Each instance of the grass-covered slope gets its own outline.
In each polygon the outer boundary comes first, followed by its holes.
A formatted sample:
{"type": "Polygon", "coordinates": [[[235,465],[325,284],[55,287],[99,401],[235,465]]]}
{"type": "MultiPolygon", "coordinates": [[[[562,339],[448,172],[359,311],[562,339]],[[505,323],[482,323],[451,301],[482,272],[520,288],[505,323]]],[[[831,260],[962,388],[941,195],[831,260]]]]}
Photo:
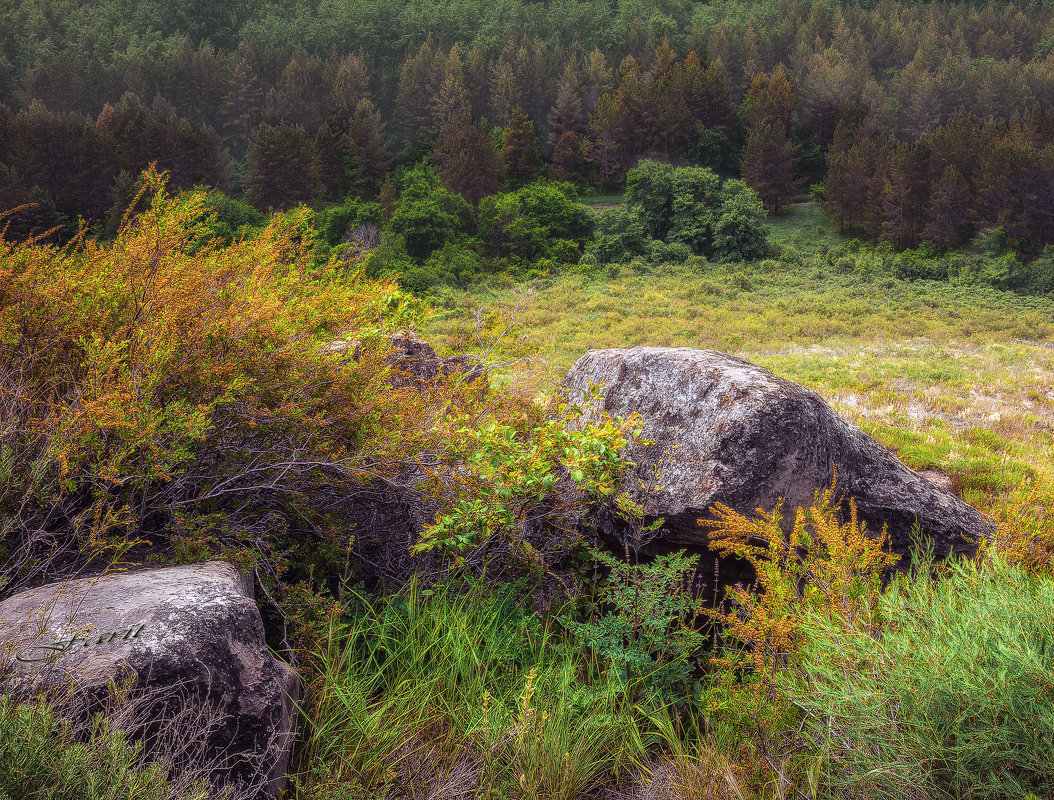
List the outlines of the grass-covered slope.
{"type": "MultiPolygon", "coordinates": [[[[1001,800],[1054,792],[1050,763],[1034,755],[1054,751],[1051,714],[1054,529],[1051,518],[1051,302],[954,281],[907,282],[900,255],[843,242],[809,205],[770,225],[771,257],[749,263],[589,266],[536,281],[519,326],[545,358],[533,387],[514,367],[490,374],[491,387],[453,375],[428,381],[394,380],[390,336],[414,320],[416,304],[387,281],[369,280],[356,262],[322,256],[304,214],[277,216],[261,231],[218,237],[203,193],[169,197],[155,174],[149,209],[123,226],[113,244],[13,245],[0,249],[0,571],[3,593],[88,568],[226,556],[255,573],[276,646],[297,663],[307,686],[288,799],[317,800],[423,797],[565,800],[615,795],[672,800],[896,795],[910,785],[927,797],[1001,800]],[[993,510],[998,532],[969,564],[930,565],[890,578],[883,537],[834,512],[829,491],[787,531],[774,513],[751,518],[720,512],[713,547],[751,562],[758,580],[719,596],[710,558],[674,553],[643,563],[605,549],[590,527],[596,513],[617,515],[640,531],[646,523],[641,506],[618,492],[624,444],[640,430],[631,419],[581,426],[579,408],[541,403],[584,348],[645,343],[717,347],[739,353],[814,388],[915,466],[945,468],[967,497],[993,510]],[[344,501],[388,503],[380,484],[436,511],[415,541],[344,518],[344,501]],[[355,543],[384,537],[406,571],[377,577],[378,562],[355,543]]],[[[72,788],[62,796],[172,795],[194,786],[191,764],[150,766],[113,720],[112,736],[50,723],[58,711],[0,700],[0,796],[72,788]],[[18,742],[29,734],[40,746],[31,754],[18,742]]],[[[500,340],[508,313],[468,313],[487,300],[514,307],[527,287],[510,283],[467,292],[440,289],[430,334],[445,345],[474,336],[496,362],[527,347],[514,332],[500,340]]]]}
{"type": "Polygon", "coordinates": [[[944,281],[910,281],[896,276],[898,255],[844,240],[815,205],[796,205],[768,223],[772,258],[750,263],[653,265],[638,262],[563,275],[526,284],[493,285],[461,293],[443,292],[435,299],[439,310],[425,330],[440,344],[455,341],[470,311],[482,306],[511,308],[529,291],[517,329],[528,337],[543,362],[542,385],[550,390],[576,358],[587,349],[647,345],[711,348],[737,354],[820,392],[838,411],[892,448],[913,468],[940,468],[950,473],[969,499],[1017,487],[1037,476],[1048,482],[1054,475],[1054,298],[1022,295],[989,287],[944,281]]]}

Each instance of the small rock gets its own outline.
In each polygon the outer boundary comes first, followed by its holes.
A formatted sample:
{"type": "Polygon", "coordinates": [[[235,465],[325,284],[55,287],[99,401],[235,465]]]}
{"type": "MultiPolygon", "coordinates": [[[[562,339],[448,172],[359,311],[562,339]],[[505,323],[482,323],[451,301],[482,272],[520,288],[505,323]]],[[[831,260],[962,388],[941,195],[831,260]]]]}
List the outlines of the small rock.
{"type": "Polygon", "coordinates": [[[252,583],[231,563],[214,561],[200,564],[113,574],[46,585],[11,596],[0,604],[0,658],[7,679],[6,690],[23,695],[72,683],[86,706],[105,698],[108,684],[136,675],[136,690],[178,688],[184,701],[205,704],[221,720],[204,747],[209,762],[229,765],[211,777],[217,786],[232,785],[261,798],[276,796],[283,787],[295,730],[296,704],[301,694],[301,681],[290,667],[273,657],[266,645],[261,615],[253,599],[252,583]]]}

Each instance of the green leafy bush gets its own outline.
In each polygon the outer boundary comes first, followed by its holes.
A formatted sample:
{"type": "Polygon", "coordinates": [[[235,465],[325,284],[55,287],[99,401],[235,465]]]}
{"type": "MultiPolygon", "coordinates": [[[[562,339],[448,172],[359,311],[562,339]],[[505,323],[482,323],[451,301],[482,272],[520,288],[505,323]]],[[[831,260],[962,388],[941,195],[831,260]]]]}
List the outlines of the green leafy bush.
{"type": "Polygon", "coordinates": [[[588,247],[586,255],[595,259],[597,263],[624,263],[645,252],[651,240],[643,218],[632,206],[625,204],[601,214],[597,224],[597,234],[588,247]]]}
{"type": "Polygon", "coordinates": [[[804,732],[829,760],[832,793],[875,798],[1022,798],[1030,792],[1044,798],[1054,794],[1054,657],[1054,584],[996,559],[984,564],[968,561],[949,564],[933,578],[930,563],[922,563],[914,574],[897,578],[886,592],[875,599],[877,626],[849,625],[837,617],[812,615],[804,625],[804,644],[795,670],[781,673],[782,689],[805,711],[804,732]]]}
{"type": "Polygon", "coordinates": [[[569,624],[581,640],[603,663],[609,674],[631,696],[655,692],[666,702],[675,702],[686,698],[689,680],[697,666],[697,658],[705,643],[705,635],[694,626],[698,605],[692,591],[691,581],[699,556],[688,556],[681,552],[660,556],[650,563],[630,564],[602,551],[593,551],[593,556],[610,574],[601,591],[601,604],[611,610],[595,620],[569,624]]]}
{"type": "MultiPolygon", "coordinates": [[[[57,714],[41,699],[19,704],[6,694],[0,698],[0,798],[15,800],[171,800],[170,788],[163,771],[159,765],[141,766],[142,745],[129,743],[121,731],[112,730],[100,716],[79,736],[72,725],[57,714]]],[[[194,800],[205,800],[203,791],[194,796],[194,800]]]]}
{"type": "MultiPolygon", "coordinates": [[[[533,260],[554,255],[554,247],[559,240],[576,246],[590,237],[594,226],[593,214],[584,206],[577,202],[577,192],[572,184],[538,181],[513,192],[486,197],[481,201],[478,216],[478,235],[493,256],[512,256],[528,260],[533,260]]],[[[565,255],[559,260],[570,264],[565,245],[565,255]]]]}
{"type": "Polygon", "coordinates": [[[205,207],[211,215],[208,225],[211,236],[229,244],[245,233],[258,234],[267,223],[268,217],[244,201],[233,198],[218,189],[210,192],[205,196],[205,207]]]}
{"type": "Polygon", "coordinates": [[[327,207],[317,215],[317,226],[325,242],[332,247],[341,244],[347,234],[358,226],[369,223],[378,224],[381,220],[381,208],[379,203],[349,196],[340,204],[327,207]]]}
{"type": "Polygon", "coordinates": [[[423,163],[406,172],[403,178],[401,194],[396,202],[394,212],[389,224],[389,229],[402,238],[405,243],[406,252],[415,259],[424,259],[447,242],[454,241],[467,234],[473,223],[473,212],[471,207],[460,195],[451,193],[441,186],[435,173],[423,163]]]}
{"type": "Polygon", "coordinates": [[[721,260],[753,260],[763,256],[767,248],[763,209],[756,193],[740,180],[721,180],[711,169],[695,167],[676,168],[670,165],[644,160],[627,174],[626,202],[621,208],[604,213],[598,226],[598,236],[591,250],[600,261],[622,261],[650,252],[651,240],[687,246],[691,253],[721,260]]]}
{"type": "Polygon", "coordinates": [[[586,422],[583,407],[561,402],[550,415],[521,426],[493,421],[479,427],[468,416],[452,420],[452,441],[448,455],[461,469],[454,503],[425,528],[411,552],[441,551],[454,556],[458,564],[464,564],[470,550],[475,558],[494,557],[493,537],[503,540],[505,547],[534,573],[542,573],[546,567],[543,554],[526,539],[527,529],[544,532],[542,545],[569,538],[577,520],[589,511],[591,506],[613,496],[627,462],[619,455],[621,449],[641,432],[638,419],[613,419],[606,416],[586,422]]]}

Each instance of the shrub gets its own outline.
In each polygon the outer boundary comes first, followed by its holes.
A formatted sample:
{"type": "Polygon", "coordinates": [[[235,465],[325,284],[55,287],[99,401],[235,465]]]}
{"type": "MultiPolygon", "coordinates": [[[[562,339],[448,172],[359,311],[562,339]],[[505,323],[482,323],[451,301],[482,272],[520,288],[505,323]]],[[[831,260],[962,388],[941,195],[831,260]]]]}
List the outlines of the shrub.
{"type": "MultiPolygon", "coordinates": [[[[485,271],[482,259],[472,249],[453,243],[448,243],[432,254],[426,262],[422,270],[434,276],[432,283],[444,283],[465,289],[470,283],[485,271]]],[[[399,284],[409,291],[416,291],[401,278],[399,284]]]]}
{"type": "Polygon", "coordinates": [[[685,244],[678,242],[665,243],[660,241],[653,241],[649,249],[649,259],[655,264],[683,264],[693,257],[691,249],[685,244]]]}
{"type": "MultiPolygon", "coordinates": [[[[98,716],[81,737],[71,724],[56,714],[42,698],[19,704],[6,694],[0,698],[0,798],[46,800],[175,800],[163,771],[158,765],[142,765],[142,746],[129,743],[121,731],[113,730],[98,716]]],[[[206,794],[204,790],[193,795],[194,800],[204,800],[206,794]]]]}
{"type": "Polygon", "coordinates": [[[945,280],[948,276],[948,264],[930,243],[924,243],[915,250],[905,250],[893,261],[892,272],[894,277],[907,280],[918,280],[922,279],[937,280],[945,280]]]}
{"type": "Polygon", "coordinates": [[[219,190],[212,190],[206,197],[206,207],[214,216],[209,223],[211,238],[229,243],[243,235],[251,235],[259,232],[267,222],[266,216],[244,201],[233,198],[219,190]]]}
{"type": "Polygon", "coordinates": [[[723,184],[720,210],[713,224],[712,245],[707,255],[713,258],[734,261],[756,260],[763,257],[767,251],[766,233],[762,222],[764,210],[756,193],[740,180],[729,180],[723,184]]]}
{"type": "Polygon", "coordinates": [[[1054,584],[1048,579],[1031,576],[997,558],[985,564],[969,561],[954,562],[932,577],[929,563],[923,561],[912,575],[897,578],[887,592],[873,600],[881,626],[860,625],[852,619],[811,613],[803,626],[804,642],[793,670],[783,674],[778,682],[805,714],[804,731],[829,761],[829,782],[833,793],[886,799],[910,796],[992,799],[1049,796],[1054,792],[1054,703],[1054,584]]]}
{"type": "Polygon", "coordinates": [[[408,171],[402,180],[402,191],[397,201],[388,228],[403,239],[407,254],[416,259],[425,259],[436,249],[467,234],[472,225],[474,215],[471,207],[460,195],[452,193],[443,188],[434,172],[423,164],[408,171]]]}
{"type": "Polygon", "coordinates": [[[697,666],[696,660],[705,643],[705,635],[695,627],[697,601],[692,592],[692,580],[698,556],[690,557],[681,552],[661,556],[647,564],[629,564],[601,551],[593,551],[593,558],[610,573],[600,592],[600,603],[611,610],[596,620],[569,624],[581,640],[605,666],[610,676],[632,698],[656,692],[665,703],[683,701],[689,695],[689,681],[697,666]]]}
{"type": "Polygon", "coordinates": [[[597,234],[587,249],[587,254],[595,258],[598,263],[622,263],[644,253],[649,245],[650,239],[646,226],[640,215],[630,205],[624,204],[600,215],[597,225],[597,234]]]}
{"type": "Polygon", "coordinates": [[[578,243],[574,241],[566,239],[557,239],[553,241],[552,252],[553,258],[558,262],[564,264],[577,264],[581,257],[581,253],[578,243]]]}
{"type": "MultiPolygon", "coordinates": [[[[5,425],[0,431],[0,526],[6,558],[1,575],[24,583],[71,572],[95,558],[118,559],[146,533],[160,546],[218,511],[229,516],[224,547],[244,560],[265,557],[288,524],[303,524],[303,499],[319,486],[342,482],[349,491],[366,477],[396,467],[423,429],[409,419],[424,408],[415,397],[391,392],[384,379],[385,329],[408,326],[417,312],[391,284],[372,282],[334,262],[319,262],[312,251],[305,212],[275,217],[261,233],[227,245],[208,241],[206,197],[198,191],[170,199],[160,176],[147,176],[155,194],[146,212],[124,225],[110,246],[89,242],[64,248],[0,244],[0,381],[5,425]],[[327,351],[324,345],[341,335],[356,335],[362,344],[357,362],[327,351]]],[[[308,541],[323,531],[322,520],[313,520],[308,541]]]]}
{"type": "Polygon", "coordinates": [[[371,223],[375,224],[381,222],[381,208],[379,202],[365,201],[350,195],[341,204],[329,206],[317,214],[317,224],[320,233],[325,242],[333,248],[345,241],[350,232],[358,226],[371,223]]]}
{"type": "Polygon", "coordinates": [[[462,468],[457,495],[449,509],[423,530],[420,540],[412,547],[412,552],[440,551],[449,555],[461,566],[469,559],[481,564],[503,552],[495,539],[536,577],[542,577],[548,565],[538,546],[560,548],[569,545],[576,522],[590,512],[592,506],[613,497],[626,463],[618,452],[641,431],[639,421],[607,418],[587,421],[583,407],[560,402],[550,415],[519,425],[490,421],[480,426],[467,417],[454,418],[448,457],[462,468]]]}
{"type": "Polygon", "coordinates": [[[578,202],[577,192],[571,184],[546,181],[536,181],[514,192],[492,195],[481,200],[478,216],[478,234],[491,255],[499,257],[510,256],[528,261],[554,256],[566,263],[573,263],[566,245],[573,245],[575,250],[591,236],[594,228],[594,214],[586,207],[578,202]],[[554,249],[559,241],[564,241],[563,258],[557,256],[554,249]]]}
{"type": "Polygon", "coordinates": [[[601,221],[597,247],[598,257],[643,253],[647,238],[687,245],[693,253],[724,260],[749,260],[763,257],[767,247],[763,222],[764,212],[756,193],[740,180],[722,181],[711,169],[696,167],[678,168],[645,160],[627,174],[627,201],[621,209],[622,213],[611,218],[614,212],[608,212],[601,221]],[[645,241],[637,244],[638,228],[645,241]],[[636,223],[631,234],[629,227],[631,220],[636,223]],[[618,253],[620,243],[625,252],[618,253]]]}
{"type": "Polygon", "coordinates": [[[714,508],[715,520],[700,522],[710,528],[711,549],[722,555],[743,559],[756,571],[757,591],[736,584],[729,593],[731,608],[718,608],[706,612],[724,624],[729,644],[742,646],[755,671],[768,681],[802,643],[801,621],[808,612],[851,619],[870,619],[872,605],[880,590],[883,575],[899,558],[885,551],[887,539],[885,530],[876,537],[869,535],[850,501],[848,518],[843,522],[833,487],[816,496],[810,509],[798,508],[789,534],[783,531],[781,506],[750,519],[720,504],[714,508]]]}
{"type": "Polygon", "coordinates": [[[1022,272],[1020,286],[1014,288],[1023,288],[1039,294],[1048,294],[1054,292],[1054,246],[1048,244],[1039,256],[1025,266],[1022,272]]]}

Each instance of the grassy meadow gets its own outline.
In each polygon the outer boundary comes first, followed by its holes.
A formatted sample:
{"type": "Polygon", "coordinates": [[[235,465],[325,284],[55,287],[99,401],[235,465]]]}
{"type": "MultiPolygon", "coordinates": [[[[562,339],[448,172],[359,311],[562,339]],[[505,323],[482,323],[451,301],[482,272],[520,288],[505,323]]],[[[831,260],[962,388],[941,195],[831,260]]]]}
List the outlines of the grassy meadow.
{"type": "Polygon", "coordinates": [[[815,205],[794,205],[768,223],[772,258],[749,264],[648,265],[640,262],[539,279],[527,284],[494,281],[488,287],[461,292],[446,289],[435,298],[436,311],[423,334],[445,348],[466,342],[476,308],[485,307],[491,318],[483,330],[500,329],[518,303],[522,313],[508,338],[533,355],[541,392],[550,392],[566,370],[586,349],[646,345],[710,348],[736,354],[817,391],[845,417],[868,431],[914,468],[945,470],[965,497],[976,502],[1034,480],[1049,486],[1054,476],[1054,299],[937,281],[905,281],[892,276],[881,251],[849,242],[815,205]]]}
{"type": "MultiPolygon", "coordinates": [[[[812,205],[796,206],[769,223],[768,257],[747,263],[653,263],[536,265],[528,283],[496,274],[467,291],[440,284],[429,296],[435,312],[420,322],[420,304],[389,280],[373,279],[311,249],[305,212],[274,217],[265,229],[231,240],[211,230],[205,193],[170,196],[158,174],[148,210],[126,221],[114,242],[62,249],[34,243],[0,246],[0,344],[20,367],[0,373],[9,424],[0,426],[0,541],[13,555],[0,565],[0,589],[103,563],[189,563],[220,556],[254,571],[275,624],[269,643],[304,677],[301,724],[283,800],[593,800],[770,800],[829,797],[1047,798],[1054,792],[1054,764],[1035,755],[1054,751],[1054,530],[1049,513],[1054,483],[1054,300],[959,283],[902,281],[898,253],[844,239],[812,205]],[[702,555],[672,553],[640,561],[608,552],[589,527],[593,508],[643,527],[643,509],[618,489],[631,421],[573,425],[574,407],[551,416],[539,403],[586,348],[644,344],[710,347],[741,355],[816,390],[914,467],[945,470],[965,497],[995,514],[998,531],[973,559],[935,565],[920,553],[912,571],[889,575],[898,558],[821,494],[789,537],[775,516],[722,515],[711,538],[715,552],[746,558],[758,579],[718,599],[702,555]],[[329,497],[367,497],[376,480],[402,482],[407,464],[443,467],[414,487],[439,504],[434,521],[415,534],[408,568],[393,533],[389,571],[381,573],[373,550],[358,548],[359,524],[330,514],[329,497]],[[387,366],[392,333],[415,328],[443,350],[485,350],[497,369],[490,392],[453,377],[425,386],[393,388],[387,366]],[[338,336],[361,343],[354,360],[330,347],[338,336]]],[[[248,800],[238,787],[206,784],[213,762],[139,748],[133,722],[66,719],[64,709],[0,699],[0,798],[248,800]]],[[[596,197],[599,214],[620,200],[596,197]]]]}

